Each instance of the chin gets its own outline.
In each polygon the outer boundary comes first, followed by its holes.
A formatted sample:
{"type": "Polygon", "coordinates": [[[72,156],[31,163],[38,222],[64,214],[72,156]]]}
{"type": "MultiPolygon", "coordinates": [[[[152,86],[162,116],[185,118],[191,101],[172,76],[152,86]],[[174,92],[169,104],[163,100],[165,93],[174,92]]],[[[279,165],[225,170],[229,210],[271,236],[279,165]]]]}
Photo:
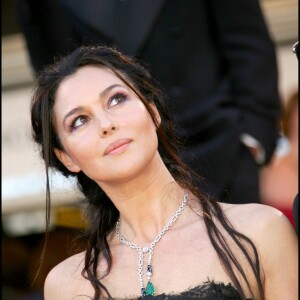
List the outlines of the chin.
{"type": "Polygon", "coordinates": [[[146,176],[152,172],[154,163],[155,163],[155,159],[156,155],[155,155],[147,156],[148,157],[136,155],[135,157],[129,157],[124,160],[123,159],[121,164],[117,163],[115,164],[111,163],[109,169],[105,173],[105,177],[100,180],[102,182],[110,182],[110,183],[114,182],[118,183],[130,181],[137,179],[144,175],[146,176]]]}

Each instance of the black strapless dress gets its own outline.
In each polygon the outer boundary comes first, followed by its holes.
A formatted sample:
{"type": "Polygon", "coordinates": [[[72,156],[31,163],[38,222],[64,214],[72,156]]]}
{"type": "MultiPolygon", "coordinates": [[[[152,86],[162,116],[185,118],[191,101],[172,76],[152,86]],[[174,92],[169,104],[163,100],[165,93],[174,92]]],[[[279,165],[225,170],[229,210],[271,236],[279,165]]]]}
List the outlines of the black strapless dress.
{"type": "MultiPolygon", "coordinates": [[[[163,294],[152,296],[147,296],[136,298],[129,298],[125,300],[132,300],[136,299],[143,300],[184,300],[192,300],[196,299],[203,300],[240,300],[242,299],[238,292],[230,283],[226,285],[223,283],[216,283],[212,281],[208,281],[193,288],[187,290],[178,294],[163,294]]],[[[254,300],[249,298],[248,300],[254,300]]]]}

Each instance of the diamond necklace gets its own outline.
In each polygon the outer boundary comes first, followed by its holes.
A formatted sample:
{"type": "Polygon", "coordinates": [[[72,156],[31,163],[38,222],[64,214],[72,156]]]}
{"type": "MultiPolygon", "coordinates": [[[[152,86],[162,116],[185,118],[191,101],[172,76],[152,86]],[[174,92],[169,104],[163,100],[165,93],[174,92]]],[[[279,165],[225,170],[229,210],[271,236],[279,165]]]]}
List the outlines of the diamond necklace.
{"type": "Polygon", "coordinates": [[[153,285],[150,280],[153,272],[152,267],[152,256],[154,252],[154,248],[161,238],[175,222],[179,216],[182,212],[188,200],[188,193],[186,193],[183,198],[183,200],[177,211],[176,211],[174,215],[168,223],[159,234],[158,234],[149,247],[141,247],[135,244],[128,241],[124,238],[120,232],[119,226],[120,218],[116,223],[116,233],[121,243],[133,249],[137,250],[139,254],[138,265],[138,273],[141,290],[141,295],[143,296],[150,295],[154,295],[155,290],[153,285]],[[143,276],[144,253],[149,253],[147,267],[147,284],[145,289],[144,287],[143,276]]]}

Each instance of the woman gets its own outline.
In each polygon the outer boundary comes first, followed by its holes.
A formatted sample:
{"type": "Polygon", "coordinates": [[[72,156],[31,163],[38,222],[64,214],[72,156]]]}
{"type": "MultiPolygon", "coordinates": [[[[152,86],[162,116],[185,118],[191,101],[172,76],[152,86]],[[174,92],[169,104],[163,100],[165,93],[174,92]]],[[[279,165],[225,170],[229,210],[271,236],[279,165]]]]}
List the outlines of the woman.
{"type": "MultiPolygon", "coordinates": [[[[69,258],[58,265],[48,275],[45,284],[45,299],[135,299],[141,297],[155,297],[162,299],[297,299],[297,238],[287,219],[277,210],[266,206],[253,204],[241,205],[221,204],[198,190],[200,179],[182,163],[176,152],[178,144],[173,135],[172,123],[164,104],[161,89],[141,64],[111,48],[103,47],[80,47],[71,54],[46,69],[39,75],[37,88],[33,97],[31,112],[34,139],[41,147],[41,153],[47,168],[57,169],[66,176],[76,176],[79,187],[88,201],[87,219],[89,223],[88,240],[85,251],[69,258]],[[285,270],[280,267],[283,258],[285,270]]],[[[50,201],[49,184],[47,184],[48,214],[50,201]]]]}

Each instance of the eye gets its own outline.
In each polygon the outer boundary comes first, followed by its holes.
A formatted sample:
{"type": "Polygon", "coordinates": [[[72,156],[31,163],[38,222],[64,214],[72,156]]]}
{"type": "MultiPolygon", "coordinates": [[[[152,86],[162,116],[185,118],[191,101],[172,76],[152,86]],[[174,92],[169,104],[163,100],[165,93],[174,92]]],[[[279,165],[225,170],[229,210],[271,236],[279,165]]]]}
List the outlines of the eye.
{"type": "Polygon", "coordinates": [[[87,122],[88,118],[85,116],[79,116],[75,118],[72,122],[70,126],[71,130],[75,130],[81,126],[85,123],[87,122]]]}
{"type": "Polygon", "coordinates": [[[110,108],[120,103],[124,102],[127,98],[128,97],[124,94],[122,93],[118,93],[116,94],[109,99],[108,106],[110,108]]]}

